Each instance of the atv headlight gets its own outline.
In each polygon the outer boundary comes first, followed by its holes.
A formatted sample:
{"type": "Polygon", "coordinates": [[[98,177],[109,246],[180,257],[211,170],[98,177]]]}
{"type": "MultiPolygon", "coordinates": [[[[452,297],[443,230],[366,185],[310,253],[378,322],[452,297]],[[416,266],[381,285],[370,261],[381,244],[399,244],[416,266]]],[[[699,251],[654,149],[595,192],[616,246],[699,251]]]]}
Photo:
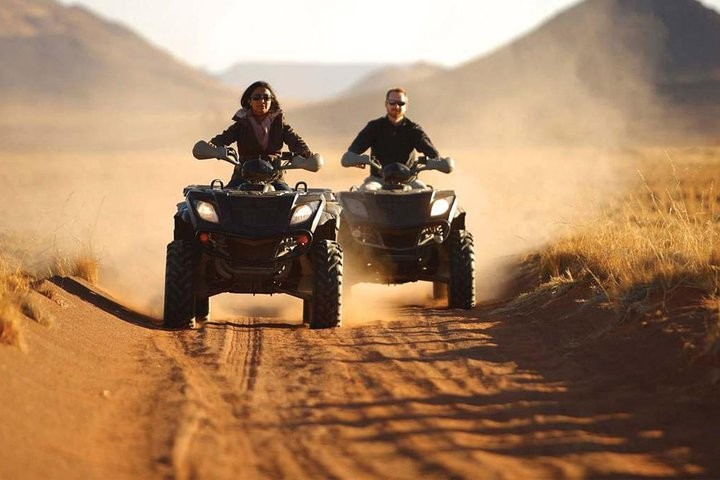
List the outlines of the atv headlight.
{"type": "Polygon", "coordinates": [[[214,207],[212,203],[200,200],[195,201],[195,209],[198,215],[202,220],[213,223],[219,223],[219,218],[214,207]]]}
{"type": "Polygon", "coordinates": [[[290,225],[295,225],[307,221],[312,215],[314,211],[312,207],[307,204],[303,204],[295,208],[295,209],[290,220],[290,225]]]}
{"type": "Polygon", "coordinates": [[[431,216],[438,216],[443,214],[447,212],[450,207],[450,202],[445,198],[441,198],[433,202],[431,209],[431,216]]]}

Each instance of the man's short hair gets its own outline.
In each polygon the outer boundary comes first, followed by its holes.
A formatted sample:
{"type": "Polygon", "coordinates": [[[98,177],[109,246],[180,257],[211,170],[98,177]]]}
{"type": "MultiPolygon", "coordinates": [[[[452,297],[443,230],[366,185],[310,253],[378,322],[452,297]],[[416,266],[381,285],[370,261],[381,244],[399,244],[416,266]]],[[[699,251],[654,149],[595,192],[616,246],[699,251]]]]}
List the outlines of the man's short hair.
{"type": "Polygon", "coordinates": [[[387,91],[386,96],[386,102],[391,93],[394,92],[404,95],[407,97],[407,93],[406,93],[405,89],[404,89],[400,87],[396,87],[387,91]]]}

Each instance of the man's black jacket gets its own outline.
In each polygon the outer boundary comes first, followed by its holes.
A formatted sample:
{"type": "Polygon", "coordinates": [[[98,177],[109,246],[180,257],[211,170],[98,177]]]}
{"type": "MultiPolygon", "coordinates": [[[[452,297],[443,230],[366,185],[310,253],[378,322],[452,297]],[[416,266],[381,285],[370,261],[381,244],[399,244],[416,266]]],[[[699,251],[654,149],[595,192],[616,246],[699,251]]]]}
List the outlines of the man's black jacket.
{"type": "MultiPolygon", "coordinates": [[[[361,154],[370,148],[370,154],[376,158],[383,166],[393,163],[403,163],[409,166],[414,162],[413,149],[429,157],[436,158],[439,154],[428,137],[419,125],[413,122],[406,117],[396,126],[385,116],[375,120],[370,121],[359,133],[350,146],[348,150],[357,154],[361,154]]],[[[371,174],[379,177],[380,172],[373,167],[371,174]]]]}

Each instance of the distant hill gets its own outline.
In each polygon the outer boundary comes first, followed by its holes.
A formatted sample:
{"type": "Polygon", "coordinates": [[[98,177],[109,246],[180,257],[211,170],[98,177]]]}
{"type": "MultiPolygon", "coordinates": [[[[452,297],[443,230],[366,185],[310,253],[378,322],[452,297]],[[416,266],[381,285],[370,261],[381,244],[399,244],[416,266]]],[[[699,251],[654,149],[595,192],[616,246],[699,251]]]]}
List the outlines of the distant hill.
{"type": "MultiPolygon", "coordinates": [[[[532,32],[490,54],[443,73],[406,85],[410,98],[409,117],[421,123],[433,138],[454,144],[589,143],[610,144],[630,140],[720,142],[720,15],[695,0],[586,0],[562,12],[532,32]]],[[[317,135],[330,135],[350,140],[367,121],[383,114],[382,100],[375,94],[361,94],[293,111],[292,118],[297,127],[317,135]]]]}
{"type": "Polygon", "coordinates": [[[227,84],[243,89],[256,80],[263,80],[269,82],[276,91],[279,97],[293,101],[316,101],[332,98],[342,93],[359,80],[386,66],[380,63],[334,64],[312,63],[276,63],[240,62],[218,74],[218,78],[227,84]]]}
{"type": "Polygon", "coordinates": [[[45,102],[78,108],[151,111],[158,110],[195,110],[227,101],[237,101],[238,94],[215,79],[181,63],[166,53],[152,46],[127,28],[100,18],[82,7],[66,7],[52,0],[1,0],[0,5],[0,86],[0,99],[6,108],[9,103],[29,108],[45,102]]]}
{"type": "Polygon", "coordinates": [[[402,86],[409,83],[424,80],[447,70],[440,66],[425,62],[418,62],[409,65],[389,66],[383,68],[379,68],[360,79],[344,91],[341,95],[355,95],[372,92],[384,92],[391,88],[398,86],[402,86]]]}

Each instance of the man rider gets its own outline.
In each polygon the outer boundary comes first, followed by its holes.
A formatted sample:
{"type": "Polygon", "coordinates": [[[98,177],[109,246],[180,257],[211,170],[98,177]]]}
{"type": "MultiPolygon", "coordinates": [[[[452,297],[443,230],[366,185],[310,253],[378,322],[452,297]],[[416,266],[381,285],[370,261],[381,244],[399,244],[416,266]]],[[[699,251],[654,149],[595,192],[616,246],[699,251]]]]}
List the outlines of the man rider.
{"type": "MultiPolygon", "coordinates": [[[[385,101],[386,115],[371,121],[361,130],[350,146],[347,153],[343,157],[343,165],[346,166],[345,161],[346,156],[350,154],[360,155],[370,147],[370,154],[383,166],[394,163],[402,163],[410,166],[416,161],[414,149],[430,158],[437,158],[439,153],[421,127],[405,116],[408,100],[405,89],[395,87],[387,92],[385,101]]],[[[371,175],[365,179],[361,189],[374,190],[381,188],[382,182],[379,171],[375,167],[371,167],[371,175]]],[[[424,188],[424,184],[418,180],[414,180],[410,185],[414,188],[424,188]]]]}

